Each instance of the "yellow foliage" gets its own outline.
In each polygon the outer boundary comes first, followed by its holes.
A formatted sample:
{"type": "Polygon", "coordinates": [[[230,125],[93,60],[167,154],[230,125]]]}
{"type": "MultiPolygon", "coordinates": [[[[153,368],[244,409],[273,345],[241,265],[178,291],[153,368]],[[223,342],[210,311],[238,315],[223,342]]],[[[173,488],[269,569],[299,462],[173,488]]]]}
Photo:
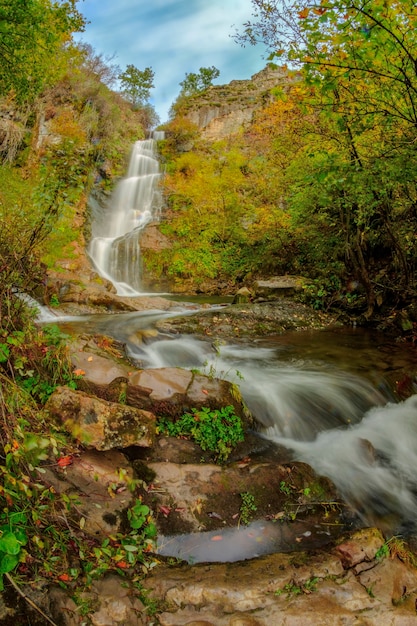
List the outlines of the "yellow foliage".
{"type": "Polygon", "coordinates": [[[86,133],[80,125],[79,121],[75,118],[74,111],[69,109],[63,109],[51,120],[50,124],[51,130],[54,134],[58,135],[63,139],[67,139],[72,141],[77,144],[84,144],[87,140],[86,133]]]}

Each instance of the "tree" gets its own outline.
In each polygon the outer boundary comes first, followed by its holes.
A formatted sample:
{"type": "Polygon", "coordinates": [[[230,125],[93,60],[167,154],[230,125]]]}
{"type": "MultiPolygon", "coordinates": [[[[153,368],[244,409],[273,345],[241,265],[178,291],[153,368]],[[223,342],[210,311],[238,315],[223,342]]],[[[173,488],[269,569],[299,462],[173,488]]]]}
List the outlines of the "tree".
{"type": "Polygon", "coordinates": [[[310,143],[308,173],[298,172],[297,193],[292,195],[292,208],[298,202],[297,211],[304,211],[304,220],[319,215],[326,216],[335,227],[343,244],[346,270],[354,275],[366,292],[367,316],[373,315],[374,307],[385,301],[403,302],[417,290],[413,279],[417,253],[415,239],[412,234],[415,230],[416,199],[409,182],[416,179],[414,138],[417,124],[417,6],[410,0],[333,0],[318,2],[303,0],[297,2],[252,0],[255,21],[246,23],[244,32],[237,39],[244,43],[262,40],[271,49],[271,59],[280,60],[300,69],[307,88],[306,98],[315,109],[319,120],[316,130],[326,134],[326,149],[321,152],[314,140],[310,143]]]}
{"type": "Polygon", "coordinates": [[[71,33],[84,30],[85,21],[76,8],[76,0],[58,0],[54,3],[50,0],[0,0],[0,94],[5,95],[12,93],[20,101],[32,100],[59,69],[58,59],[65,44],[70,40],[71,33]]]}
{"type": "Polygon", "coordinates": [[[199,68],[199,73],[186,73],[185,79],[180,83],[181,89],[180,96],[191,96],[202,92],[210,86],[212,85],[213,81],[220,75],[220,71],[216,67],[212,66],[207,68],[203,67],[199,68]]]}
{"type": "Polygon", "coordinates": [[[122,93],[127,100],[131,103],[134,108],[138,108],[144,105],[150,99],[150,90],[155,87],[153,83],[154,77],[154,73],[152,68],[148,67],[141,71],[133,65],[129,64],[124,72],[119,75],[119,79],[121,82],[121,87],[122,93]]]}

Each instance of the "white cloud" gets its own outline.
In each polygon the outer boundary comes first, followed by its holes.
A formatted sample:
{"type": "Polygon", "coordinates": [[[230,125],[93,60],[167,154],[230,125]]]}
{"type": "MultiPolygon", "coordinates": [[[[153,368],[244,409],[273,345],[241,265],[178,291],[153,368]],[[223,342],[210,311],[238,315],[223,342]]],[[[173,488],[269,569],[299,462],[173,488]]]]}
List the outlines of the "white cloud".
{"type": "Polygon", "coordinates": [[[90,22],[81,40],[90,43],[97,52],[107,56],[115,55],[115,62],[123,68],[130,63],[141,69],[151,66],[155,73],[155,88],[152,93],[152,101],[162,121],[166,121],[168,109],[177,96],[180,89],[179,84],[188,72],[197,72],[200,67],[216,66],[220,71],[219,83],[226,83],[234,79],[248,78],[267,64],[262,57],[263,49],[242,48],[230,37],[251,15],[251,0],[155,0],[147,2],[140,0],[120,0],[116,3],[112,0],[86,0],[79,8],[90,22]]]}

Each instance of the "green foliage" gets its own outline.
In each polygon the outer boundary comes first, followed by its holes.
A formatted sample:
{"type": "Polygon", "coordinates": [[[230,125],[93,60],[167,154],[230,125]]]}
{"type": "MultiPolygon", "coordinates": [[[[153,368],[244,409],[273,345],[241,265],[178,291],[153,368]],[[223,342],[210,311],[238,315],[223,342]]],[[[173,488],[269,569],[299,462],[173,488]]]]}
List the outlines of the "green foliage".
{"type": "Polygon", "coordinates": [[[312,577],[301,584],[297,584],[294,582],[287,583],[283,588],[275,591],[275,595],[279,596],[286,592],[287,597],[297,596],[303,593],[309,594],[317,590],[317,584],[319,580],[317,577],[312,577]]]}
{"type": "Polygon", "coordinates": [[[158,428],[159,432],[176,437],[189,437],[197,443],[204,451],[207,450],[214,453],[219,462],[225,462],[236,444],[244,440],[244,433],[241,418],[236,415],[232,406],[227,406],[219,410],[212,410],[206,406],[199,409],[192,409],[192,413],[186,413],[181,417],[177,421],[173,422],[167,418],[161,418],[158,422],[158,428]]]}
{"type": "Polygon", "coordinates": [[[44,403],[58,385],[66,384],[72,388],[76,388],[76,378],[73,374],[68,350],[64,342],[68,337],[60,332],[58,326],[45,326],[41,329],[36,327],[28,320],[23,330],[15,330],[3,336],[3,340],[0,344],[0,369],[6,376],[12,376],[18,385],[40,403],[44,403]]]}
{"type": "Polygon", "coordinates": [[[280,484],[280,491],[287,496],[291,496],[293,493],[293,489],[289,484],[284,481],[281,481],[280,484]]]}
{"type": "MultiPolygon", "coordinates": [[[[403,306],[415,293],[414,275],[417,249],[412,234],[415,230],[415,190],[409,186],[416,175],[415,161],[409,149],[415,133],[417,102],[416,55],[417,37],[416,33],[417,7],[410,1],[387,3],[383,0],[354,5],[344,0],[333,0],[316,7],[307,2],[254,0],[254,20],[247,23],[240,39],[253,43],[262,39],[271,49],[271,59],[285,60],[302,69],[297,87],[277,92],[279,102],[288,102],[288,93],[304,92],[297,105],[306,131],[289,152],[290,160],[284,171],[287,182],[287,204],[297,238],[301,235],[307,245],[307,267],[316,265],[345,281],[358,281],[364,295],[355,302],[349,297],[337,302],[371,317],[380,306],[403,306]]],[[[276,147],[280,146],[291,127],[294,140],[301,124],[287,120],[284,126],[276,127],[276,147]]],[[[318,299],[328,298],[323,292],[318,299]]]]}
{"type": "Polygon", "coordinates": [[[251,493],[247,492],[240,493],[240,496],[242,501],[240,507],[240,519],[243,524],[248,525],[252,519],[253,515],[257,510],[257,507],[255,503],[255,497],[251,493]]]}
{"type": "Polygon", "coordinates": [[[85,21],[77,10],[75,0],[52,2],[48,0],[10,0],[0,5],[0,90],[2,94],[13,93],[19,101],[33,100],[61,69],[60,61],[63,57],[62,48],[73,32],[83,30],[85,21]]]}
{"type": "Polygon", "coordinates": [[[131,103],[133,107],[137,108],[141,105],[144,105],[149,99],[150,95],[150,91],[154,86],[153,82],[154,74],[152,68],[148,67],[143,71],[130,64],[127,66],[125,71],[118,76],[121,82],[122,93],[127,100],[131,103]]]}
{"type": "Polygon", "coordinates": [[[191,96],[200,93],[208,88],[220,74],[219,70],[213,66],[209,67],[201,67],[198,73],[186,73],[185,79],[180,83],[181,89],[180,96],[191,96]]]}

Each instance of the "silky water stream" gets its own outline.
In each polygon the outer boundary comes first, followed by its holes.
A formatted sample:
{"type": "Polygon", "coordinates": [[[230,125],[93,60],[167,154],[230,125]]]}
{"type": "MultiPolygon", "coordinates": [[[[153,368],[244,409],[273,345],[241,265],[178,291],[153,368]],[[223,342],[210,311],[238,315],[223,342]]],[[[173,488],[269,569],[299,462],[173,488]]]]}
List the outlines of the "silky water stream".
{"type": "MultiPolygon", "coordinates": [[[[415,534],[417,514],[417,400],[415,379],[417,355],[413,346],[390,342],[381,334],[349,329],[294,333],[233,343],[207,341],[184,335],[158,334],[154,337],[140,331],[154,329],[158,320],[185,313],[180,307],[176,312],[151,311],[90,318],[81,323],[80,332],[98,332],[110,335],[125,344],[128,357],[141,368],[182,367],[216,375],[238,384],[246,403],[258,422],[262,436],[287,448],[292,459],[308,463],[319,474],[331,479],[344,499],[356,510],[363,525],[380,524],[397,531],[415,534]]],[[[221,547],[213,544],[211,532],[160,539],[159,553],[196,561],[233,561],[273,551],[284,551],[280,524],[257,521],[242,530],[223,529],[221,547]]]]}

